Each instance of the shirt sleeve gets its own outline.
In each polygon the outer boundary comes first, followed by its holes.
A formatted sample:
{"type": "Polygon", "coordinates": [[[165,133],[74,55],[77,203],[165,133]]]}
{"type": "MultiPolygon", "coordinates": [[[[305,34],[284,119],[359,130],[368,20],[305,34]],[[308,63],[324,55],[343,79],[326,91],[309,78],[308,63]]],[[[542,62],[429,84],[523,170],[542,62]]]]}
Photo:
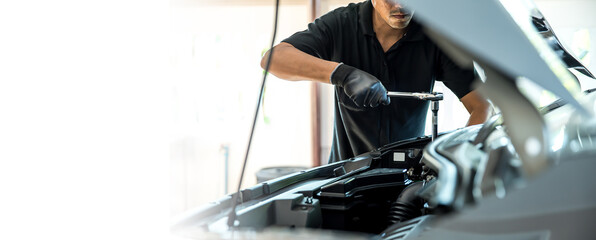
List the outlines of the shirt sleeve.
{"type": "Polygon", "coordinates": [[[332,11],[318,18],[312,23],[308,24],[308,29],[300,32],[298,32],[287,38],[282,41],[290,44],[302,51],[313,56],[327,60],[330,60],[334,46],[333,41],[339,28],[339,20],[336,13],[332,11]]]}
{"type": "Polygon", "coordinates": [[[475,75],[472,62],[468,63],[470,65],[463,68],[458,65],[451,60],[445,53],[439,52],[439,67],[437,75],[437,80],[442,82],[460,99],[474,89],[472,85],[475,79],[475,75]]]}

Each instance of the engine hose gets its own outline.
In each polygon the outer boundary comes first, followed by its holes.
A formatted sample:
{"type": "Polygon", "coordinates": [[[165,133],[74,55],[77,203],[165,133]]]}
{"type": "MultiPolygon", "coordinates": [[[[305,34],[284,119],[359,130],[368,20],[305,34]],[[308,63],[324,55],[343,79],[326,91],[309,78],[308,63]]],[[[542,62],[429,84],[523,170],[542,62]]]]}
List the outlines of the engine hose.
{"type": "Polygon", "coordinates": [[[393,203],[391,205],[388,216],[389,225],[405,221],[422,215],[422,210],[424,202],[421,198],[417,196],[418,190],[423,186],[423,182],[415,182],[406,187],[398,197],[396,201],[393,203]]]}

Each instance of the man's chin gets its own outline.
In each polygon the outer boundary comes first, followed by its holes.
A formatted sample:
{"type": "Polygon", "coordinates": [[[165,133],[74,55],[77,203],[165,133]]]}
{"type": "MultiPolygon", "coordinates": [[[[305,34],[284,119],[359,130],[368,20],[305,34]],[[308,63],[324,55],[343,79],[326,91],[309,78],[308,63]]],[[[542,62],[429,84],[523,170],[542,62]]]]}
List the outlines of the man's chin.
{"type": "Polygon", "coordinates": [[[410,17],[406,17],[408,18],[398,19],[389,19],[392,20],[389,25],[394,29],[402,29],[407,27],[411,21],[412,18],[410,17]]]}
{"type": "Polygon", "coordinates": [[[405,21],[407,22],[402,22],[392,23],[390,26],[394,29],[403,29],[407,27],[409,25],[410,21],[405,21]]]}

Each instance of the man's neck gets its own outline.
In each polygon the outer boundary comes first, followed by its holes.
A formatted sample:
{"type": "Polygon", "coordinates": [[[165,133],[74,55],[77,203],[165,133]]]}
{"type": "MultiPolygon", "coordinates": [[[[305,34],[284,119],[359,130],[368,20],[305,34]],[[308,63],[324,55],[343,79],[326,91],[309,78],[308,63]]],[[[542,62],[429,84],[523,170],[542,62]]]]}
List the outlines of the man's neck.
{"type": "Polygon", "coordinates": [[[373,10],[372,19],[373,24],[373,28],[377,36],[381,36],[386,37],[390,36],[399,37],[403,36],[406,31],[406,28],[400,29],[395,29],[388,25],[385,21],[377,12],[373,10]]]}
{"type": "Polygon", "coordinates": [[[372,18],[373,26],[376,36],[378,40],[381,44],[385,52],[395,43],[399,40],[406,34],[407,28],[401,29],[394,29],[389,25],[379,16],[377,12],[373,10],[372,18]]]}

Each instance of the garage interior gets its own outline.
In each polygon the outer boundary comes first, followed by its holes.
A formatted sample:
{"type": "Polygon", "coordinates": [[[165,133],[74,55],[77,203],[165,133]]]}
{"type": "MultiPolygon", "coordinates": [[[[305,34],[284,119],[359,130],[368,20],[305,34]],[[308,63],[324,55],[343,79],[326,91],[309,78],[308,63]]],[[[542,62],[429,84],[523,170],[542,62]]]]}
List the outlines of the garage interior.
{"type": "MultiPolygon", "coordinates": [[[[273,4],[269,1],[173,1],[172,3],[172,29],[176,48],[173,53],[173,63],[177,74],[175,98],[178,107],[174,117],[178,121],[175,137],[172,143],[172,214],[175,215],[233,192],[236,188],[249,133],[252,115],[256,104],[262,71],[257,64],[270,43],[273,14],[273,4]],[[202,78],[219,79],[223,81],[209,81],[210,86],[227,85],[231,82],[238,86],[230,87],[225,103],[218,106],[197,107],[201,101],[208,101],[212,96],[194,94],[198,89],[204,87],[204,83],[195,81],[202,78]],[[229,14],[246,19],[240,27],[234,19],[215,25],[204,25],[205,20],[229,14]],[[240,69],[231,74],[221,75],[230,65],[240,69]],[[233,44],[236,39],[243,39],[243,44],[233,44]]],[[[243,184],[243,188],[255,185],[257,181],[257,172],[263,169],[289,167],[308,168],[326,164],[330,150],[333,114],[333,93],[330,85],[307,82],[293,82],[277,79],[274,75],[269,75],[243,184]]],[[[588,9],[596,9],[596,3],[588,0],[578,1],[536,0],[536,4],[548,20],[564,45],[589,68],[594,68],[593,53],[596,16],[588,9]],[[573,13],[573,18],[567,17],[567,13],[573,13]]],[[[327,0],[306,1],[281,1],[277,39],[277,43],[294,33],[305,29],[307,24],[320,15],[341,6],[347,5],[351,1],[327,0]]],[[[439,133],[463,127],[469,115],[455,96],[442,83],[436,82],[435,91],[445,93],[445,100],[440,103],[439,120],[439,133]]],[[[577,74],[584,90],[593,88],[596,84],[587,77],[577,74]]],[[[426,135],[430,135],[430,114],[427,115],[426,135]]]]}
{"type": "MultiPolygon", "coordinates": [[[[272,35],[275,2],[262,0],[162,0],[50,1],[31,0],[0,2],[0,187],[3,197],[0,205],[1,239],[185,239],[170,233],[171,219],[236,191],[263,72],[259,64],[262,55],[268,50],[272,35]]],[[[333,95],[330,85],[280,80],[269,74],[260,110],[242,188],[254,186],[263,169],[289,167],[300,169],[326,165],[330,150],[333,114],[333,95]]],[[[565,47],[592,71],[596,70],[595,48],[596,44],[596,0],[534,0],[565,47]]],[[[276,42],[306,28],[307,24],[326,12],[354,1],[336,0],[281,0],[276,42]]],[[[439,113],[439,132],[450,131],[464,126],[468,115],[455,96],[438,82],[434,89],[445,94],[439,113]]],[[[576,73],[583,90],[595,88],[596,82],[576,73]]],[[[431,118],[428,114],[426,132],[430,134],[431,118]]]]}

